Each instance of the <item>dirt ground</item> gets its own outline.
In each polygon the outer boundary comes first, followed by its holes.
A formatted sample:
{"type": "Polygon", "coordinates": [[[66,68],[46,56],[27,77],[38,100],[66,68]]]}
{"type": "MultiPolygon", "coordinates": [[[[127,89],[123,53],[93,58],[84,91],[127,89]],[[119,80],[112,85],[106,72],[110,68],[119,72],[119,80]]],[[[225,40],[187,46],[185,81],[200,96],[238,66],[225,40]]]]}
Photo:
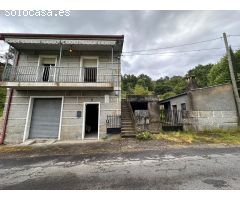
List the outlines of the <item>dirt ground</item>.
{"type": "MultiPolygon", "coordinates": [[[[170,148],[180,148],[195,147],[199,147],[199,144],[190,145],[186,144],[178,144],[171,142],[159,140],[153,140],[141,141],[136,139],[130,138],[121,139],[117,139],[81,142],[83,141],[76,142],[72,141],[73,142],[58,142],[51,144],[40,143],[29,145],[0,145],[0,159],[5,159],[23,157],[34,157],[45,156],[52,155],[50,156],[61,155],[73,155],[96,154],[104,154],[119,153],[136,152],[158,150],[162,150],[170,148]]],[[[200,144],[200,146],[220,146],[213,144],[200,144]]],[[[219,145],[225,147],[229,145],[222,144],[219,145]]]]}
{"type": "Polygon", "coordinates": [[[32,156],[30,157],[49,155],[79,155],[84,154],[107,153],[116,153],[127,152],[147,150],[156,150],[166,148],[169,144],[167,142],[150,140],[148,141],[140,141],[136,139],[131,139],[127,138],[129,139],[109,140],[92,141],[82,142],[69,142],[61,143],[63,142],[58,142],[51,144],[46,144],[42,143],[30,145],[4,145],[0,146],[0,159],[10,158],[17,157],[27,157],[32,156]]]}

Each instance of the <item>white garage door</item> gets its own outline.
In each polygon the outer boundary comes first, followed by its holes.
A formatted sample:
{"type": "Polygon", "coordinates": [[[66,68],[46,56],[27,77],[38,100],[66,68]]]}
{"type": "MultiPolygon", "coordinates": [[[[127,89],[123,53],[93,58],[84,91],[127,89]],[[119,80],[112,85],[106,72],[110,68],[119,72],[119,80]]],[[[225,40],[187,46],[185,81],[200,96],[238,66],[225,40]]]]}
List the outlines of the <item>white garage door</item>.
{"type": "Polygon", "coordinates": [[[48,138],[58,138],[59,128],[61,109],[61,107],[62,99],[58,98],[51,98],[45,99],[41,98],[38,98],[34,99],[32,112],[30,129],[29,136],[30,139],[39,138],[39,139],[43,138],[47,139],[48,138]]]}

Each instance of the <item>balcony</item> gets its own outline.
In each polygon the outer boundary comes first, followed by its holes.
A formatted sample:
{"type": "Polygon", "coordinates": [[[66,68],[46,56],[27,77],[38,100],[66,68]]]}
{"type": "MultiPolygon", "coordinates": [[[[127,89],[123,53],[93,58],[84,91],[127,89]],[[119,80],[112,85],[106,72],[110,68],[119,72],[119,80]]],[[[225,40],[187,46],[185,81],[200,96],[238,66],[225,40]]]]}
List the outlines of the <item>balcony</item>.
{"type": "Polygon", "coordinates": [[[104,67],[105,68],[97,67],[81,67],[59,66],[53,66],[49,65],[47,66],[10,66],[4,69],[2,77],[2,82],[0,82],[0,86],[10,88],[21,90],[64,90],[68,89],[75,90],[113,90],[114,84],[114,77],[119,75],[113,75],[114,70],[110,68],[104,67]]]}

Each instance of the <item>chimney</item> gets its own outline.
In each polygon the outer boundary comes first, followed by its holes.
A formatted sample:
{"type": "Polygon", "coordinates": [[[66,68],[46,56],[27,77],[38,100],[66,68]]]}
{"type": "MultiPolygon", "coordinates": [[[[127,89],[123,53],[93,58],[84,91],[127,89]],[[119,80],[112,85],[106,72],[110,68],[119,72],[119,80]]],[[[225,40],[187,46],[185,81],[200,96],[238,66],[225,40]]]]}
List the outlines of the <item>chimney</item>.
{"type": "Polygon", "coordinates": [[[195,75],[191,75],[187,76],[187,86],[186,91],[192,90],[198,88],[198,86],[195,75]]]}

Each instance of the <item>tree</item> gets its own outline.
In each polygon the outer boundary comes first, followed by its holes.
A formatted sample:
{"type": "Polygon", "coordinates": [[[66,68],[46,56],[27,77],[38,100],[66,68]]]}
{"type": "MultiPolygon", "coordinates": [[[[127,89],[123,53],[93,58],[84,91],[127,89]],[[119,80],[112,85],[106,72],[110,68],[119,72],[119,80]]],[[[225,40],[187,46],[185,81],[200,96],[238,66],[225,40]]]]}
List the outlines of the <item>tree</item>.
{"type": "Polygon", "coordinates": [[[172,92],[177,93],[175,94],[179,94],[185,91],[186,89],[187,83],[184,77],[180,76],[174,76],[170,78],[168,82],[168,83],[172,88],[172,92]]]}
{"type": "Polygon", "coordinates": [[[205,65],[199,65],[192,69],[187,72],[187,76],[192,75],[194,75],[196,77],[197,83],[199,87],[207,87],[208,85],[208,78],[207,76],[213,66],[213,64],[209,64],[205,65]]]}
{"type": "Polygon", "coordinates": [[[134,94],[137,95],[149,95],[149,93],[148,89],[143,87],[143,86],[136,84],[134,90],[134,94]]]}
{"type": "Polygon", "coordinates": [[[134,88],[136,84],[138,79],[137,78],[135,75],[130,75],[124,74],[124,76],[122,76],[122,85],[121,83],[122,90],[126,92],[126,94],[133,94],[134,88]]]}
{"type": "Polygon", "coordinates": [[[10,65],[14,65],[13,64],[15,57],[15,50],[14,48],[10,46],[9,51],[3,54],[0,54],[0,62],[2,63],[6,63],[8,61],[9,66],[10,65]]]}
{"type": "Polygon", "coordinates": [[[213,66],[209,72],[208,76],[207,74],[208,80],[208,82],[210,86],[213,85],[222,84],[230,81],[230,75],[229,71],[228,64],[227,56],[223,56],[220,61],[213,66]]]}
{"type": "Polygon", "coordinates": [[[154,89],[154,85],[152,79],[148,76],[144,74],[140,74],[137,78],[138,78],[138,82],[136,82],[144,87],[147,87],[149,91],[153,91],[154,89]]]}
{"type": "Polygon", "coordinates": [[[157,95],[161,95],[168,92],[172,91],[172,87],[169,87],[171,86],[164,84],[166,83],[161,83],[157,82],[155,88],[154,89],[154,93],[157,95]]]}

